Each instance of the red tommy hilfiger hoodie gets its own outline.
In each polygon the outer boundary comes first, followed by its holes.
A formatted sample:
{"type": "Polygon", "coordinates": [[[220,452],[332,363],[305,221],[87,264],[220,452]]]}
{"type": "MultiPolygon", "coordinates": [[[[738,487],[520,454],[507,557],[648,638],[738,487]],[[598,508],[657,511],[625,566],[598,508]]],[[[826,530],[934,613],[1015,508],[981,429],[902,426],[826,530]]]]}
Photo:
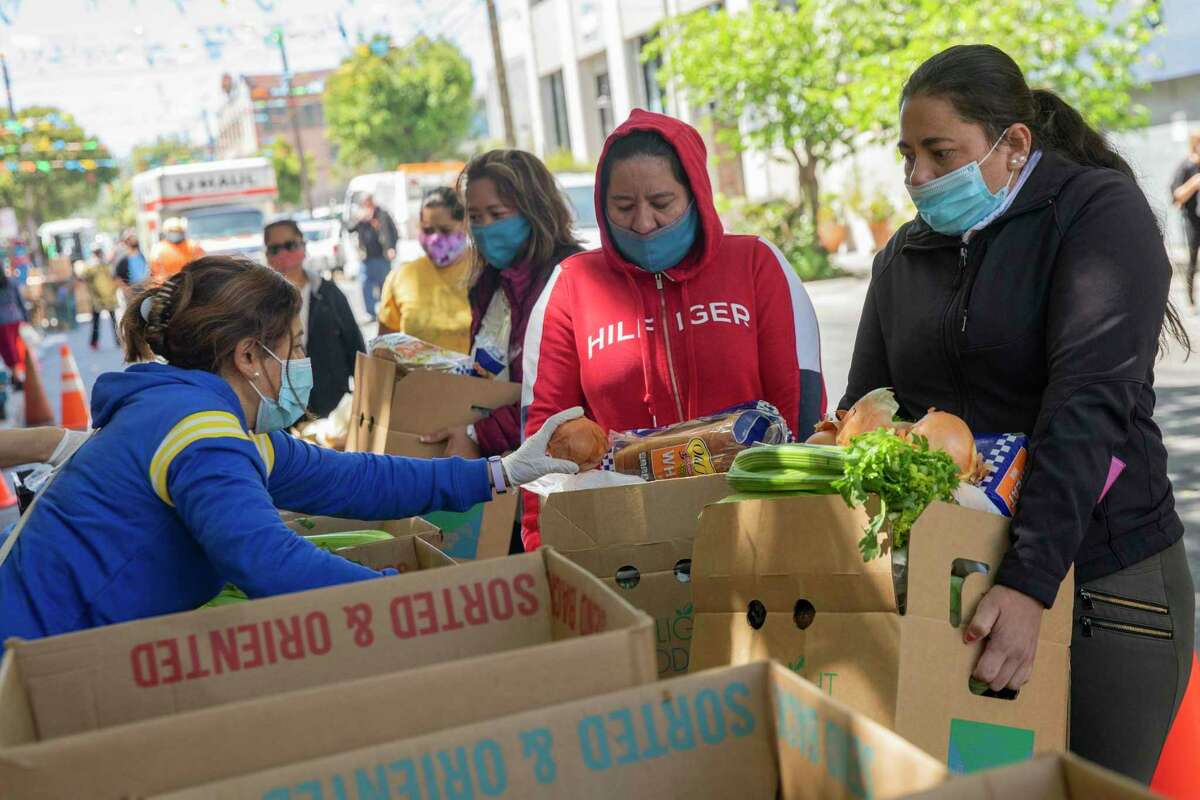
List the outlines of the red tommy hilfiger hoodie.
{"type": "MultiPolygon", "coordinates": [[[[567,258],[553,274],[530,319],[524,349],[523,409],[526,435],[532,435],[553,413],[579,404],[603,429],[619,431],[667,425],[704,416],[742,402],[764,400],[777,406],[797,436],[804,438],[826,409],[817,318],[801,281],[776,246],[758,236],[726,234],[714,206],[704,143],[695,128],[668,116],[637,110],[609,136],[598,165],[595,201],[603,248],[567,258]],[[658,132],[675,148],[689,180],[702,230],[690,253],[677,266],[656,276],[625,260],[611,239],[600,177],[604,161],[613,142],[640,129],[658,132]]],[[[539,497],[527,495],[522,535],[527,551],[541,545],[536,526],[539,497]]]]}

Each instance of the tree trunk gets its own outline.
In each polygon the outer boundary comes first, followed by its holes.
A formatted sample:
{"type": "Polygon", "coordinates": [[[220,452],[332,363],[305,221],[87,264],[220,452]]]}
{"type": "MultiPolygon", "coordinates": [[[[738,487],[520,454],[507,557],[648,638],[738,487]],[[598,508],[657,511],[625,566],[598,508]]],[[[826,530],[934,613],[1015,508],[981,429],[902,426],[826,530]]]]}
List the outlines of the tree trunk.
{"type": "Polygon", "coordinates": [[[799,149],[793,148],[791,153],[798,169],[798,185],[800,196],[809,213],[814,235],[818,225],[819,203],[819,183],[815,160],[811,156],[803,157],[799,149]]]}

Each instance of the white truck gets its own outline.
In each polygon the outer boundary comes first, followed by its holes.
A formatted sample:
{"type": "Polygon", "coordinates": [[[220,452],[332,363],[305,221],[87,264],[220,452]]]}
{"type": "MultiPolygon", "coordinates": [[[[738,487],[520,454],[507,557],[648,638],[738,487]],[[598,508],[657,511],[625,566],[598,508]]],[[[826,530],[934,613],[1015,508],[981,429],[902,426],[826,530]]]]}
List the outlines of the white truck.
{"type": "Polygon", "coordinates": [[[273,213],[278,193],[273,167],[266,158],[246,158],[159,167],[136,175],[133,180],[133,191],[137,209],[137,230],[143,252],[151,253],[158,240],[163,221],[176,215],[188,220],[188,237],[196,242],[209,254],[241,255],[265,264],[262,233],[265,223],[273,213]]]}
{"type": "Polygon", "coordinates": [[[403,263],[419,258],[422,252],[418,240],[420,206],[429,190],[442,186],[454,187],[464,166],[463,162],[428,162],[422,163],[401,164],[395,171],[360,175],[352,178],[347,187],[344,209],[342,250],[345,255],[345,274],[349,277],[356,277],[361,271],[361,259],[356,235],[349,230],[356,222],[361,212],[361,202],[367,195],[372,196],[376,204],[391,215],[397,228],[398,236],[396,262],[403,263]]]}

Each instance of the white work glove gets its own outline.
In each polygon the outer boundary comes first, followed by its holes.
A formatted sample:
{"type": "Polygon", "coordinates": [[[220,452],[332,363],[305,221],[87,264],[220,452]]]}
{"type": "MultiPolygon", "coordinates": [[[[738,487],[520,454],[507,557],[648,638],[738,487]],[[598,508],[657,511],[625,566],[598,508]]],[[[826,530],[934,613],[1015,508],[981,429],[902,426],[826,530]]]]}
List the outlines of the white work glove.
{"type": "Polygon", "coordinates": [[[519,486],[532,482],[550,474],[576,474],[580,469],[574,461],[551,458],[547,451],[550,440],[556,429],[563,423],[583,416],[583,409],[577,406],[558,413],[549,418],[538,432],[523,443],[519,449],[501,459],[505,474],[511,485],[519,486]]]}
{"type": "Polygon", "coordinates": [[[64,435],[56,447],[47,463],[54,467],[58,467],[65,463],[89,437],[90,433],[85,431],[68,430],[64,430],[64,435]]]}

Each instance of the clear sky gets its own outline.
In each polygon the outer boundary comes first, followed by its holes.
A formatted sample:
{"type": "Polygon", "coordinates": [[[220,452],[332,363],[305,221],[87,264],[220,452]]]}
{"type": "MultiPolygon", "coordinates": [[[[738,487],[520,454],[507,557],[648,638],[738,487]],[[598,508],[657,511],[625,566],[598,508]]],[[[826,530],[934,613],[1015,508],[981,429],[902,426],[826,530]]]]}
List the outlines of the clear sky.
{"type": "Polygon", "coordinates": [[[57,105],[70,112],[118,154],[126,154],[133,145],[163,134],[184,133],[200,144],[207,143],[203,112],[209,110],[214,136],[222,74],[279,72],[279,49],[263,41],[273,25],[281,24],[286,32],[289,63],[293,70],[333,68],[358,38],[384,31],[401,43],[421,31],[454,39],[475,62],[478,82],[491,60],[483,0],[0,0],[0,47],[8,57],[16,108],[35,104],[57,105]]]}

